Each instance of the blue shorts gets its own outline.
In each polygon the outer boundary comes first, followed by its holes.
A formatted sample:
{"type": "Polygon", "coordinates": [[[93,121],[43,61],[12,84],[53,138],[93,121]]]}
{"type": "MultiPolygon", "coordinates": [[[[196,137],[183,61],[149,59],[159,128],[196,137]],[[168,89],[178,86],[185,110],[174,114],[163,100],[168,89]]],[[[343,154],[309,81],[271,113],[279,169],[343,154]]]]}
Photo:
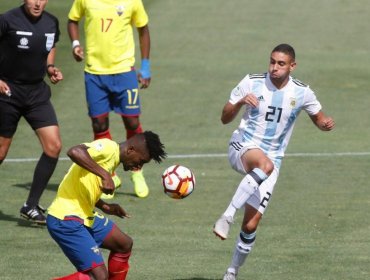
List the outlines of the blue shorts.
{"type": "Polygon", "coordinates": [[[113,110],[118,114],[125,116],[137,116],[141,114],[141,109],[137,78],[135,69],[131,71],[119,74],[105,75],[96,75],[85,72],[85,79],[86,99],[88,107],[88,113],[90,117],[97,117],[108,114],[109,112],[113,110]]]}
{"type": "Polygon", "coordinates": [[[112,231],[115,225],[112,221],[100,214],[96,213],[92,228],[87,227],[83,224],[83,220],[75,216],[67,216],[64,221],[49,215],[47,217],[47,227],[51,236],[57,243],[71,262],[76,268],[79,271],[86,271],[104,264],[104,259],[100,250],[101,245],[105,239],[112,231]]]}

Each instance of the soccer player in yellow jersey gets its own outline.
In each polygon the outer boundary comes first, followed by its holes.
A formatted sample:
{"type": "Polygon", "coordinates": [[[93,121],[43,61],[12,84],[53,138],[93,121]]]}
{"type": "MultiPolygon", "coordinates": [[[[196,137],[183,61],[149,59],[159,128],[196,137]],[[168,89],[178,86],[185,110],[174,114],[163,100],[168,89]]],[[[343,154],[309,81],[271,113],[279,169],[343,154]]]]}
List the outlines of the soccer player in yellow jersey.
{"type": "Polygon", "coordinates": [[[67,153],[70,158],[74,162],[60,184],[56,197],[48,209],[47,227],[52,238],[56,241],[70,261],[77,269],[77,273],[54,279],[63,280],[87,280],[91,279],[100,280],[125,280],[129,267],[128,261],[133,243],[132,239],[124,233],[110,220],[94,210],[96,207],[105,213],[123,218],[129,216],[123,208],[117,204],[108,204],[101,199],[102,193],[111,194],[115,188],[111,175],[121,162],[125,171],[138,169],[153,159],[159,164],[166,156],[164,146],[157,135],[149,130],[135,135],[124,142],[119,144],[109,139],[99,139],[89,143],[80,144],[69,149],[67,153]],[[100,248],[110,250],[107,270],[100,248]]]}
{"type": "MultiPolygon", "coordinates": [[[[73,55],[76,61],[81,61],[85,59],[85,82],[86,98],[88,106],[88,112],[91,119],[95,139],[105,138],[112,139],[109,128],[109,113],[113,110],[121,116],[126,130],[127,139],[143,131],[139,118],[141,110],[138,81],[142,88],[147,88],[151,80],[149,52],[150,54],[150,35],[148,25],[148,17],[141,0],[97,0],[93,1],[83,0],[75,0],[69,13],[68,30],[69,36],[72,42],[73,55]],[[135,46],[133,34],[133,27],[137,28],[139,37],[141,56],[141,68],[136,75],[135,67],[135,46]],[[86,45],[84,50],[80,43],[79,22],[82,18],[85,18],[84,24],[85,40],[86,45]]],[[[148,196],[149,190],[141,170],[133,172],[131,178],[134,184],[135,192],[139,198],[148,196]]]]}

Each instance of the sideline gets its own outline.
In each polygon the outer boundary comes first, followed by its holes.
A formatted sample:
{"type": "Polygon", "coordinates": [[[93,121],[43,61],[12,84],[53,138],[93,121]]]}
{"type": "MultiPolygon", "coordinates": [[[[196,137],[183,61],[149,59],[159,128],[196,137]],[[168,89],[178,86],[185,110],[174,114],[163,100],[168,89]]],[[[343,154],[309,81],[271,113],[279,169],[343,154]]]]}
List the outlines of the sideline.
{"type": "MultiPolygon", "coordinates": [[[[284,157],[336,157],[357,156],[370,156],[370,152],[339,152],[337,153],[286,153],[284,157]]],[[[182,154],[168,155],[168,159],[173,159],[184,158],[182,159],[191,158],[214,158],[227,157],[227,153],[213,153],[211,154],[182,154]]],[[[5,159],[4,163],[5,162],[11,163],[28,162],[34,162],[39,160],[39,158],[9,158],[11,159],[5,159]]],[[[59,160],[62,161],[71,160],[67,157],[60,157],[59,160]]]]}

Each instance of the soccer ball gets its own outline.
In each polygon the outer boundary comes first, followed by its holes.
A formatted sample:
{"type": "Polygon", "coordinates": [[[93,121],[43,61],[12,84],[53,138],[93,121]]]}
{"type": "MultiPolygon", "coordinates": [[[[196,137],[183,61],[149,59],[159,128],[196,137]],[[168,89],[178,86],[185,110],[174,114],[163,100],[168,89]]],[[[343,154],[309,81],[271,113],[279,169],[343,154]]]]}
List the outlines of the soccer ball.
{"type": "Polygon", "coordinates": [[[164,193],[170,197],[176,199],[182,199],[186,197],[192,193],[194,189],[195,185],[195,176],[189,168],[179,165],[174,165],[169,167],[163,172],[162,179],[162,184],[164,188],[164,193]]]}

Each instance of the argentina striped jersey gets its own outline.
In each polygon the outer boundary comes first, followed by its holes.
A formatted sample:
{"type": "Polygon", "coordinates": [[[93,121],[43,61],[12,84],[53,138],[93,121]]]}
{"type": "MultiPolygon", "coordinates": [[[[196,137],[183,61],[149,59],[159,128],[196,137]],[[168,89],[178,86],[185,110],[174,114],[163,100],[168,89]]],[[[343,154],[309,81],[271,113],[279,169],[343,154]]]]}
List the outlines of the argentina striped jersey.
{"type": "Polygon", "coordinates": [[[248,143],[252,143],[260,147],[275,164],[275,166],[279,168],[286,149],[289,142],[296,119],[302,110],[306,111],[308,115],[315,115],[321,110],[321,106],[314,93],[308,86],[290,76],[286,87],[278,90],[272,83],[267,72],[263,74],[249,74],[231,91],[229,102],[234,105],[248,94],[254,94],[259,101],[259,105],[255,109],[248,105],[245,106],[245,110],[238,128],[234,133],[242,136],[242,141],[248,143]]]}

